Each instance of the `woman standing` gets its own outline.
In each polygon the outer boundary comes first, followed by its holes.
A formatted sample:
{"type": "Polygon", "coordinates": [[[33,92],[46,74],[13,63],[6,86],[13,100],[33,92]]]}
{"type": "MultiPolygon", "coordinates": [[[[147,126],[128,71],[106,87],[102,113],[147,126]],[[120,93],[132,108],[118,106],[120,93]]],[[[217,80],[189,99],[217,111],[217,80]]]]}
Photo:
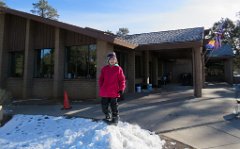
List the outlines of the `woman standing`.
{"type": "Polygon", "coordinates": [[[118,98],[123,94],[125,87],[125,77],[122,69],[118,64],[117,58],[115,52],[112,52],[107,55],[107,59],[108,65],[104,66],[101,71],[101,74],[99,80],[99,85],[100,89],[99,96],[103,98],[101,100],[102,110],[105,115],[105,119],[110,122],[117,123],[118,123],[119,118],[118,103],[118,98]],[[110,106],[110,110],[109,108],[110,106]]]}

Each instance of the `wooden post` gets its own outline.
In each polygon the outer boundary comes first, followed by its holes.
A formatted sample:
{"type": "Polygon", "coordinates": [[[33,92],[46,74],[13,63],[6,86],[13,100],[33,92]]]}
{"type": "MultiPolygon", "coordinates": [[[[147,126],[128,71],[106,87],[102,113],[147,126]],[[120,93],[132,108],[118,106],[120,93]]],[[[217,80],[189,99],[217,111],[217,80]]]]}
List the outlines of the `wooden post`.
{"type": "Polygon", "coordinates": [[[5,88],[6,84],[6,76],[7,72],[6,57],[6,52],[7,54],[5,47],[4,48],[5,42],[4,44],[5,34],[5,29],[4,31],[5,25],[5,14],[1,13],[0,14],[0,88],[5,88]]]}
{"type": "Polygon", "coordinates": [[[200,47],[194,47],[192,50],[193,66],[193,79],[194,95],[196,97],[201,97],[202,95],[202,57],[201,59],[202,48],[200,47]]]}
{"type": "Polygon", "coordinates": [[[153,56],[153,81],[152,81],[154,86],[156,86],[157,88],[158,84],[158,58],[155,53],[153,56]]]}
{"type": "Polygon", "coordinates": [[[144,75],[145,79],[144,77],[144,82],[146,85],[149,84],[150,79],[149,76],[150,78],[149,74],[150,76],[149,71],[149,51],[145,51],[145,59],[144,63],[145,67],[144,75]]]}
{"type": "Polygon", "coordinates": [[[205,87],[206,75],[204,74],[206,74],[205,70],[206,72],[205,67],[205,57],[203,53],[202,56],[202,87],[205,87]]]}
{"type": "Polygon", "coordinates": [[[64,42],[63,42],[61,30],[59,28],[55,28],[55,40],[54,63],[54,74],[53,91],[53,96],[55,100],[61,100],[63,96],[63,90],[64,69],[64,42]]]}
{"type": "Polygon", "coordinates": [[[127,64],[128,70],[127,68],[128,72],[128,92],[130,93],[134,93],[135,91],[135,51],[131,50],[133,51],[129,51],[128,58],[128,66],[127,64]]]}
{"type": "Polygon", "coordinates": [[[97,64],[96,85],[96,96],[98,99],[99,95],[99,87],[98,83],[102,67],[104,67],[107,63],[106,64],[106,59],[107,53],[113,51],[113,45],[110,45],[106,42],[101,40],[97,40],[96,51],[97,58],[96,62],[97,64]]]}
{"type": "Polygon", "coordinates": [[[26,29],[25,47],[24,65],[24,69],[23,84],[23,98],[26,99],[31,97],[32,89],[33,72],[34,54],[34,49],[31,48],[33,47],[32,45],[33,43],[32,38],[33,40],[32,36],[31,21],[28,19],[27,18],[26,29]]]}

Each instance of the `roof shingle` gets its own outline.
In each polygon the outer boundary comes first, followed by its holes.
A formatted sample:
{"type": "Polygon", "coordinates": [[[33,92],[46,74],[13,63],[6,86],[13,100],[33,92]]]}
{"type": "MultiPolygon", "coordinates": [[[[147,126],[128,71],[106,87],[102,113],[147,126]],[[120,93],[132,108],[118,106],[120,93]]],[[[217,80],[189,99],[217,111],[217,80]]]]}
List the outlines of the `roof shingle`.
{"type": "Polygon", "coordinates": [[[214,58],[229,57],[233,57],[234,55],[232,48],[232,46],[228,44],[223,44],[220,48],[213,50],[209,50],[209,52],[207,54],[208,57],[214,58]]]}
{"type": "Polygon", "coordinates": [[[183,42],[196,41],[200,41],[203,39],[204,29],[203,27],[198,27],[196,28],[191,28],[175,30],[164,31],[147,33],[137,34],[124,36],[123,39],[127,40],[129,42],[140,45],[152,44],[167,43],[183,42]]]}

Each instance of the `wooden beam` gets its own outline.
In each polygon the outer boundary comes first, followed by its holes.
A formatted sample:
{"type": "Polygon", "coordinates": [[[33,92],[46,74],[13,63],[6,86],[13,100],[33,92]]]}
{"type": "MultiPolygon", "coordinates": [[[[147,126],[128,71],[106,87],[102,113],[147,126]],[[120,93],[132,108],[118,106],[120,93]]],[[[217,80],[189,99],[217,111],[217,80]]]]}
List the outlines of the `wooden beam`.
{"type": "Polygon", "coordinates": [[[6,74],[4,73],[7,73],[6,68],[7,67],[5,63],[6,61],[6,53],[5,49],[6,50],[4,46],[5,42],[4,44],[5,34],[5,14],[0,14],[0,23],[1,21],[0,26],[0,88],[4,88],[6,84],[5,82],[6,80],[6,74]]]}
{"type": "Polygon", "coordinates": [[[59,100],[62,99],[63,95],[63,90],[64,83],[63,85],[64,73],[64,48],[61,31],[59,28],[55,28],[55,37],[54,60],[54,75],[53,80],[54,78],[53,85],[53,96],[55,100],[59,100]]]}
{"type": "Polygon", "coordinates": [[[202,84],[203,86],[202,81],[203,80],[202,73],[203,75],[202,70],[202,60],[201,56],[202,52],[202,48],[200,47],[195,47],[192,49],[193,65],[193,79],[194,95],[196,97],[201,97],[202,95],[202,84]]]}
{"type": "Polygon", "coordinates": [[[122,46],[132,49],[133,49],[138,46],[137,45],[132,43],[130,43],[122,39],[118,38],[114,35],[107,34],[106,32],[101,31],[88,28],[84,28],[77,26],[61,22],[58,21],[45,18],[24,12],[8,8],[2,7],[0,7],[0,13],[7,13],[25,18],[38,22],[50,25],[54,27],[56,27],[72,31],[98,39],[105,41],[122,46]]]}
{"type": "Polygon", "coordinates": [[[200,47],[202,46],[202,42],[198,41],[200,42],[188,42],[172,43],[166,43],[152,44],[144,45],[140,45],[135,49],[138,50],[150,50],[148,51],[153,50],[168,50],[170,51],[172,49],[176,50],[177,49],[187,48],[200,47]]]}
{"type": "Polygon", "coordinates": [[[24,65],[23,88],[23,98],[26,99],[30,98],[32,94],[32,90],[33,72],[33,65],[34,61],[33,60],[34,54],[34,50],[32,48],[32,33],[31,22],[28,18],[27,20],[26,27],[25,48],[24,65]]]}

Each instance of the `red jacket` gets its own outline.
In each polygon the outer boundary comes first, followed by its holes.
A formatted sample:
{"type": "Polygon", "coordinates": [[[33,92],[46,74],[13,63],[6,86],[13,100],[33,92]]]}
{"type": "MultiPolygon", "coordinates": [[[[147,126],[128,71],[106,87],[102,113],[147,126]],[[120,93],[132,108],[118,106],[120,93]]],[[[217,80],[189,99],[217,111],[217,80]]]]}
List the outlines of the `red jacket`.
{"type": "Polygon", "coordinates": [[[99,85],[100,89],[99,96],[102,97],[106,97],[113,98],[120,97],[119,93],[117,92],[122,91],[124,91],[125,87],[125,77],[123,71],[121,67],[117,65],[113,66],[112,66],[107,65],[102,68],[101,73],[99,80],[99,85]]]}

